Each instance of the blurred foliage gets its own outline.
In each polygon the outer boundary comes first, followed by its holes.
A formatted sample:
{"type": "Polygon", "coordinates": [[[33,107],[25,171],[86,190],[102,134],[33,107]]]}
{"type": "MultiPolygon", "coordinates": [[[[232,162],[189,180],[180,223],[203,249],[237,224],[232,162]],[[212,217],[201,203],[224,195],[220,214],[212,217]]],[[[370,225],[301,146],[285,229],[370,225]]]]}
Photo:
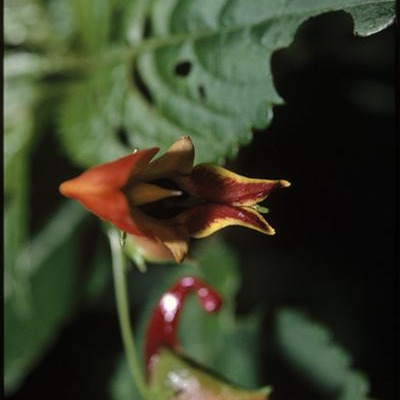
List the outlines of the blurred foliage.
{"type": "Polygon", "coordinates": [[[294,310],[286,309],[279,312],[276,317],[276,331],[277,341],[284,357],[288,360],[289,364],[321,391],[339,400],[368,400],[369,385],[367,379],[362,373],[351,368],[351,358],[348,353],[332,341],[332,335],[326,327],[311,321],[301,313],[294,310]]]}
{"type": "MultiPolygon", "coordinates": [[[[240,146],[250,142],[252,128],[264,129],[272,120],[272,106],[283,102],[274,87],[270,64],[271,55],[278,49],[289,45],[302,22],[321,13],[343,9],[354,17],[356,35],[370,35],[388,26],[394,19],[394,1],[376,0],[365,5],[365,0],[311,0],[283,1],[253,0],[251,8],[246,0],[167,1],[79,0],[6,0],[5,5],[5,159],[5,382],[7,393],[13,391],[39,362],[73,311],[81,278],[77,268],[81,261],[80,245],[85,212],[78,206],[58,204],[54,213],[46,202],[42,208],[49,209],[46,223],[34,226],[36,216],[32,211],[32,194],[46,184],[44,176],[39,182],[33,180],[33,154],[48,131],[57,136],[62,155],[70,165],[87,166],[125,154],[135,147],[158,146],[163,150],[182,134],[191,134],[196,145],[197,161],[220,161],[235,156],[240,146]]],[[[242,385],[255,385],[260,314],[235,318],[234,298],[241,281],[233,252],[222,245],[207,243],[197,254],[197,263],[169,269],[152,298],[153,302],[169,282],[185,273],[196,273],[220,290],[226,299],[226,307],[216,318],[203,314],[191,300],[182,318],[182,341],[187,352],[198,362],[242,385]]],[[[88,262],[92,267],[85,281],[85,300],[93,300],[104,291],[109,281],[109,254],[103,243],[91,239],[88,245],[94,249],[88,262]]],[[[308,337],[312,351],[326,353],[324,343],[312,332],[308,337]]],[[[281,325],[303,330],[304,319],[281,319],[281,325]]],[[[295,345],[290,350],[293,363],[302,365],[295,345]]],[[[364,379],[351,373],[349,381],[363,383],[364,379]]],[[[143,309],[142,321],[146,320],[152,300],[143,309]]],[[[331,363],[337,373],[340,364],[346,372],[347,363],[331,363]]],[[[130,385],[119,375],[122,382],[115,387],[130,385]]],[[[361,101],[368,103],[368,97],[361,94],[361,101]]],[[[123,399],[125,395],[116,393],[115,398],[123,399]]],[[[289,335],[287,343],[295,343],[289,335]]],[[[308,367],[319,369],[317,364],[308,367]]]]}
{"type": "MultiPolygon", "coordinates": [[[[54,339],[61,326],[70,313],[75,301],[77,268],[79,264],[76,251],[80,239],[76,232],[84,212],[76,204],[68,204],[58,212],[47,226],[34,240],[19,251],[16,261],[15,269],[19,276],[18,287],[12,286],[14,290],[6,292],[4,320],[5,324],[5,386],[8,391],[13,390],[20,382],[24,376],[40,359],[43,353],[54,339]]],[[[9,279],[6,284],[11,284],[9,279]]]]}
{"type": "MultiPolygon", "coordinates": [[[[182,314],[179,326],[179,338],[185,353],[193,360],[204,367],[235,383],[245,387],[254,387],[258,384],[257,375],[259,334],[261,317],[260,313],[255,313],[244,318],[235,318],[235,298],[239,285],[240,280],[235,252],[220,240],[214,239],[207,239],[194,253],[192,262],[185,261],[183,265],[177,266],[164,266],[170,269],[167,276],[154,284],[151,295],[147,297],[138,329],[138,337],[143,341],[147,321],[150,314],[164,292],[175,282],[180,278],[187,275],[198,276],[207,282],[219,292],[224,301],[222,309],[216,314],[207,314],[199,307],[195,298],[188,299],[182,314]]],[[[112,382],[112,389],[115,399],[124,399],[136,392],[125,363],[121,361],[120,366],[112,382]]]]}

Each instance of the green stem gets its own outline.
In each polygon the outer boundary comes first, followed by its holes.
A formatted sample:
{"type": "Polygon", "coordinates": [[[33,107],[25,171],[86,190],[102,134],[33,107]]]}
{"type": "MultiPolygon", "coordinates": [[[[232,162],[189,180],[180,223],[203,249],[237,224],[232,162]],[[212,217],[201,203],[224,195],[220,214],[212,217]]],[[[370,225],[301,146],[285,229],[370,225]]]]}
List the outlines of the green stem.
{"type": "Polygon", "coordinates": [[[130,321],[128,296],[125,266],[126,268],[125,260],[121,250],[120,239],[118,233],[114,230],[109,230],[108,234],[111,246],[114,280],[117,307],[120,326],[122,338],[130,372],[135,383],[143,398],[150,399],[150,392],[144,378],[135,348],[135,342],[130,321]]]}

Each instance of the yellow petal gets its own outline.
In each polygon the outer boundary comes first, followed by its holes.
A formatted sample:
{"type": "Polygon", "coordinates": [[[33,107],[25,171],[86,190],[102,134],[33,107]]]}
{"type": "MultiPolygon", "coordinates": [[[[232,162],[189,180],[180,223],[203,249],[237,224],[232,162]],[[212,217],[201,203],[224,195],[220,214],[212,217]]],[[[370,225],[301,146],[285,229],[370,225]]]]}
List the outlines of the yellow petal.
{"type": "Polygon", "coordinates": [[[259,213],[250,207],[237,207],[224,204],[210,203],[192,207],[181,214],[178,218],[183,225],[185,225],[190,236],[196,238],[204,238],[223,228],[234,225],[246,227],[268,235],[274,235],[275,231],[259,213]]]}
{"type": "Polygon", "coordinates": [[[147,181],[162,178],[172,177],[177,174],[188,174],[192,170],[194,157],[194,146],[189,136],[182,137],[173,144],[166,153],[151,163],[143,175],[147,181]]]}
{"type": "Polygon", "coordinates": [[[166,198],[171,197],[178,196],[182,195],[182,192],[178,190],[172,190],[160,187],[156,185],[144,183],[137,183],[132,186],[132,188],[127,191],[127,195],[129,199],[131,205],[142,205],[148,203],[154,202],[166,198]]]}

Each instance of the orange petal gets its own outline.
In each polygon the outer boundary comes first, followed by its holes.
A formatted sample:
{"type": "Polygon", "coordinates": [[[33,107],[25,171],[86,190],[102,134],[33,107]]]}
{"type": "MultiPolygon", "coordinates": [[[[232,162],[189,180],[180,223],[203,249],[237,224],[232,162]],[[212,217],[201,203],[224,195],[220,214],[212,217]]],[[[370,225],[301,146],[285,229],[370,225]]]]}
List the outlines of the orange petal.
{"type": "Polygon", "coordinates": [[[135,175],[139,175],[148,164],[152,157],[158,152],[158,148],[152,148],[143,150],[118,159],[112,162],[106,163],[92,168],[73,179],[65,182],[60,185],[60,191],[65,196],[79,200],[79,197],[86,192],[98,191],[102,191],[106,188],[111,189],[120,189],[126,184],[129,178],[135,175]]]}
{"type": "Polygon", "coordinates": [[[179,178],[179,183],[182,189],[186,190],[191,194],[209,201],[240,206],[249,206],[263,201],[273,189],[280,187],[287,187],[291,184],[284,180],[274,180],[252,179],[239,175],[219,166],[211,164],[198,164],[188,176],[179,178]]]}
{"type": "Polygon", "coordinates": [[[175,142],[164,155],[153,161],[149,166],[144,175],[147,181],[160,178],[166,178],[171,177],[177,174],[189,174],[193,167],[194,153],[194,147],[190,137],[184,136],[175,142]]]}
{"type": "MultiPolygon", "coordinates": [[[[125,232],[140,235],[141,233],[136,225],[130,216],[130,209],[126,197],[122,192],[114,190],[106,190],[100,191],[82,194],[82,192],[77,200],[87,209],[102,219],[113,223],[117,227],[125,232]]],[[[69,187],[68,190],[72,190],[69,187]]]]}
{"type": "Polygon", "coordinates": [[[251,208],[247,207],[235,207],[230,205],[211,203],[192,207],[178,217],[181,222],[185,225],[191,237],[198,238],[203,238],[225,227],[233,225],[243,226],[270,235],[276,234],[274,230],[258,212],[251,208]]]}
{"type": "Polygon", "coordinates": [[[126,198],[120,189],[126,184],[128,179],[134,174],[139,174],[146,167],[150,160],[157,152],[158,148],[150,148],[121,158],[115,161],[97,166],[88,170],[76,178],[67,181],[61,184],[59,189],[64,196],[78,200],[82,204],[90,211],[101,218],[111,222],[119,228],[128,233],[140,234],[130,215],[130,209],[126,198]]]}

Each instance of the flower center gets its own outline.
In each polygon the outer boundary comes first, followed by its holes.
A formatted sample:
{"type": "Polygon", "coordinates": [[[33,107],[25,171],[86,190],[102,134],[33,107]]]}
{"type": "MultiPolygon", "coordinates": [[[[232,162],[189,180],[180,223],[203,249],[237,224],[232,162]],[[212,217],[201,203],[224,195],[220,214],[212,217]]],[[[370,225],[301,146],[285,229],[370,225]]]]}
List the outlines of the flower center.
{"type": "Polygon", "coordinates": [[[172,180],[168,179],[158,179],[147,183],[135,183],[125,188],[124,192],[131,207],[137,207],[145,214],[151,217],[159,219],[167,219],[175,217],[181,213],[187,208],[202,201],[191,196],[186,192],[181,190],[177,184],[172,180]]]}

